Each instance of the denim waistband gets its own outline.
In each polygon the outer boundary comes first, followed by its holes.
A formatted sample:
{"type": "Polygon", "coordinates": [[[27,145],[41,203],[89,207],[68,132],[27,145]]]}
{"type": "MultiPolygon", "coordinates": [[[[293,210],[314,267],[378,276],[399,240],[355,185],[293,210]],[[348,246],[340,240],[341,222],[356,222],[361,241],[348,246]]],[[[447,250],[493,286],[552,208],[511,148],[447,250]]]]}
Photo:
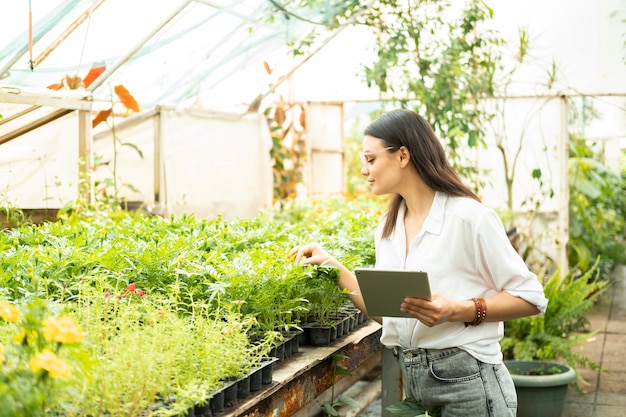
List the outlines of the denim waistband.
{"type": "Polygon", "coordinates": [[[424,364],[428,364],[438,359],[455,355],[464,351],[457,347],[441,349],[410,348],[404,349],[397,347],[392,348],[394,356],[401,357],[406,361],[410,361],[414,362],[417,361],[424,364]]]}

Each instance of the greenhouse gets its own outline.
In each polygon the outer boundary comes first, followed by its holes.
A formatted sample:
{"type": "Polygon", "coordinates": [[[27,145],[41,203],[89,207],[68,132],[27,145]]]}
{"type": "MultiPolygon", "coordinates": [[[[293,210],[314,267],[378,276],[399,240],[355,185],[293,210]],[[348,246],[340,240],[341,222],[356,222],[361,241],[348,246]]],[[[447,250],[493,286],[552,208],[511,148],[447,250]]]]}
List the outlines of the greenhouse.
{"type": "Polygon", "coordinates": [[[0,22],[0,416],[390,417],[503,415],[532,416],[617,416],[626,405],[626,363],[619,352],[626,338],[626,8],[623,0],[530,2],[425,0],[25,0],[4,3],[0,22]],[[374,291],[369,295],[364,278],[372,271],[374,291]],[[419,279],[425,295],[415,295],[419,279]]]}

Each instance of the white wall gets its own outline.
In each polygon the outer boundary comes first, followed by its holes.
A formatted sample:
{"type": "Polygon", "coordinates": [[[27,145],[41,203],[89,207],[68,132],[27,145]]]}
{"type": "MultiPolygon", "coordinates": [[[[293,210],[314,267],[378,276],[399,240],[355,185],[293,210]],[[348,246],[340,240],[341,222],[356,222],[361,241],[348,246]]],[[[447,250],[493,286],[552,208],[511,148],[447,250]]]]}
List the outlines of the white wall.
{"type": "Polygon", "coordinates": [[[14,207],[26,209],[58,209],[67,203],[75,200],[78,196],[78,119],[75,113],[27,133],[0,146],[0,195],[14,207]]]}
{"type": "MultiPolygon", "coordinates": [[[[271,138],[264,115],[256,113],[245,114],[219,113],[188,109],[180,110],[165,108],[160,110],[161,118],[161,135],[163,154],[163,181],[161,193],[166,197],[163,215],[193,214],[197,217],[213,217],[219,214],[225,219],[253,217],[272,204],[273,184],[270,156],[271,138]]],[[[139,191],[134,193],[130,188],[121,188],[120,196],[132,201],[143,201],[149,205],[154,203],[154,139],[155,133],[154,118],[128,128],[116,128],[116,135],[119,141],[133,143],[144,153],[142,159],[133,148],[123,147],[118,154],[118,176],[121,184],[128,183],[139,191]]],[[[94,143],[94,149],[108,160],[113,158],[110,133],[104,131],[94,143]]],[[[105,167],[101,167],[96,175],[102,178],[113,178],[112,162],[105,167]]]]}
{"type": "Polygon", "coordinates": [[[308,103],[306,110],[306,134],[308,162],[304,170],[304,180],[306,191],[309,195],[331,195],[340,193],[345,190],[344,142],[343,131],[343,103],[308,103]]]}
{"type": "MultiPolygon", "coordinates": [[[[167,203],[156,212],[165,215],[193,214],[197,217],[213,217],[219,214],[226,219],[253,217],[272,204],[273,182],[270,156],[271,138],[264,115],[256,113],[245,114],[218,113],[195,110],[162,109],[160,127],[163,153],[161,203],[167,203]]],[[[2,145],[0,156],[0,195],[12,206],[25,209],[58,208],[74,201],[78,196],[78,117],[73,113],[2,145]]],[[[117,156],[117,167],[114,162],[111,129],[103,125],[99,125],[93,148],[95,154],[101,155],[106,164],[95,167],[91,172],[95,181],[118,179],[119,199],[142,202],[149,207],[155,203],[155,154],[154,150],[155,119],[139,115],[140,123],[133,123],[133,119],[127,119],[123,124],[119,118],[115,131],[117,143],[131,144],[142,152],[143,158],[132,146],[120,146],[117,156]]]]}

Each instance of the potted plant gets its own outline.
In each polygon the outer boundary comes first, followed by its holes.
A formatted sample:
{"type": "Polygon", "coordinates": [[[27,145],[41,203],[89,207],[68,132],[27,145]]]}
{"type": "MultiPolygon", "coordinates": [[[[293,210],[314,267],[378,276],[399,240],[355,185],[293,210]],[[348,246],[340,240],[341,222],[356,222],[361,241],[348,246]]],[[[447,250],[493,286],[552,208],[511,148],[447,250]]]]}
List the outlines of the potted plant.
{"type": "Polygon", "coordinates": [[[309,268],[310,276],[311,274],[310,282],[315,282],[306,293],[305,296],[308,302],[309,314],[307,321],[302,327],[308,335],[308,343],[315,346],[325,346],[337,338],[343,336],[343,320],[338,317],[339,308],[347,303],[346,292],[338,287],[336,283],[338,276],[336,268],[329,266],[322,266],[309,268]]]}
{"type": "Polygon", "coordinates": [[[575,345],[591,337],[596,332],[588,330],[589,321],[584,315],[595,303],[598,297],[607,289],[609,281],[597,279],[597,263],[583,274],[577,275],[571,272],[563,275],[558,268],[544,283],[544,290],[549,303],[544,316],[516,319],[505,323],[505,335],[501,343],[504,355],[504,362],[511,374],[518,394],[518,417],[531,416],[560,417],[569,385],[577,381],[586,383],[576,369],[587,366],[593,369],[600,369],[599,365],[587,356],[576,353],[573,349],[575,345]]]}

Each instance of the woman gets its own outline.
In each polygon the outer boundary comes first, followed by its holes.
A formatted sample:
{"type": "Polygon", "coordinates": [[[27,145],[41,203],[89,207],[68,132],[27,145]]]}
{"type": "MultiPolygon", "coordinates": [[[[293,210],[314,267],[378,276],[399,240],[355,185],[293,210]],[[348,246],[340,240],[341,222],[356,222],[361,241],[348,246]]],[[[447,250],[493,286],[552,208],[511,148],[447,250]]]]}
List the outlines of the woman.
{"type": "MultiPolygon", "coordinates": [[[[503,362],[499,342],[503,336],[503,321],[544,313],[548,302],[537,276],[530,271],[510,243],[498,215],[480,202],[478,197],[464,184],[446,159],[444,149],[428,123],[414,111],[398,109],[382,115],[364,131],[361,174],[366,176],[374,195],[392,194],[389,207],[375,232],[376,268],[428,271],[432,299],[405,298],[400,308],[414,318],[373,317],[382,325],[381,343],[395,351],[402,369],[406,393],[430,412],[439,411],[443,417],[515,416],[517,404],[515,387],[503,362]]],[[[291,249],[290,255],[297,262],[312,264],[331,264],[340,268],[338,286],[350,290],[352,302],[367,314],[355,275],[317,244],[311,243],[291,249]]]]}

